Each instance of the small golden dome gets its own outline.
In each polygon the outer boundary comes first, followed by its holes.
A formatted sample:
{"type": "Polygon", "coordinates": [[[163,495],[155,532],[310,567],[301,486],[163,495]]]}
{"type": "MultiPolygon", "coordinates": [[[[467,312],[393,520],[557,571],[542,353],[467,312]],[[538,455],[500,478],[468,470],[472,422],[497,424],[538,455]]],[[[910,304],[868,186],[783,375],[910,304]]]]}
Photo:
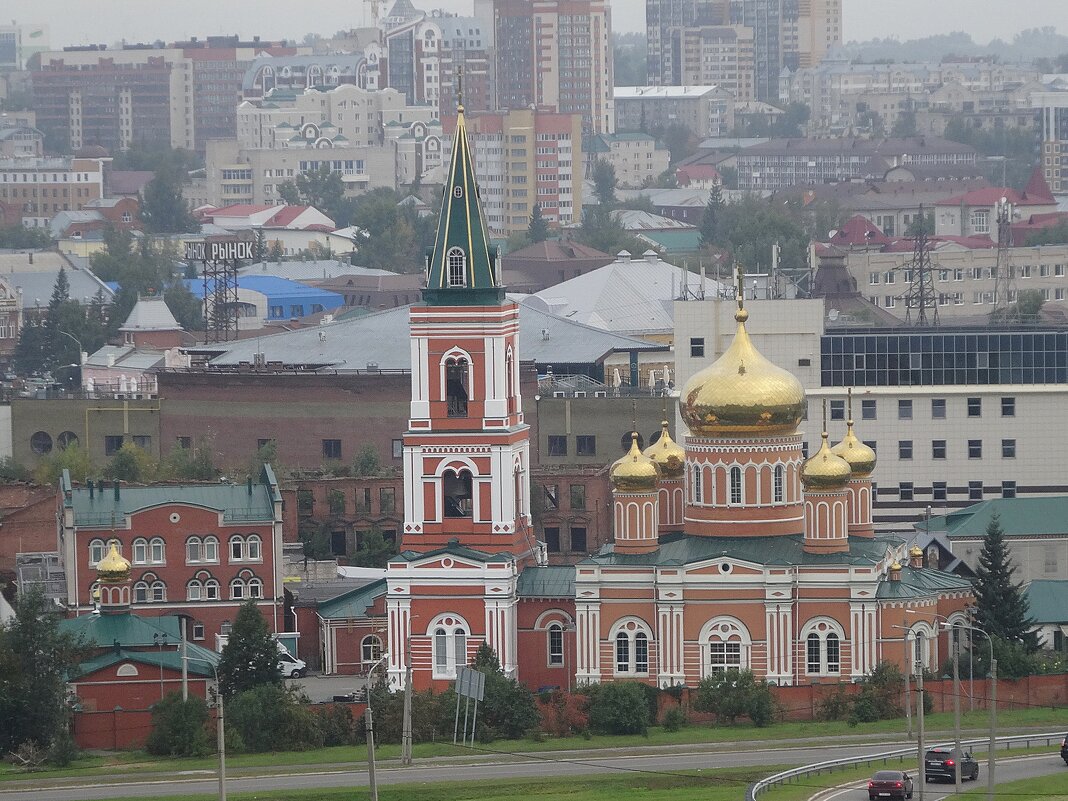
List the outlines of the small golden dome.
{"type": "Polygon", "coordinates": [[[849,463],[832,452],[828,445],[828,434],[824,432],[820,450],[803,464],[801,471],[801,480],[805,488],[814,490],[829,489],[839,489],[845,486],[851,476],[851,469],[849,463]]]}
{"type": "Polygon", "coordinates": [[[924,553],[922,549],[918,546],[913,546],[909,551],[909,557],[923,557],[924,553]]]}
{"type": "Polygon", "coordinates": [[[655,443],[645,449],[644,455],[652,460],[659,469],[661,476],[667,478],[678,478],[683,475],[685,468],[685,450],[673,440],[669,433],[669,422],[665,419],[662,423],[661,435],[655,443]]]}
{"type": "Polygon", "coordinates": [[[803,386],[794,375],[768,361],[754,346],[746,331],[747,311],[740,306],[735,315],[738,326],[733,342],[719,359],[690,378],[681,395],[680,408],[683,419],[692,433],[699,436],[770,435],[791,433],[796,429],[804,413],[806,404],[803,386]]]}
{"type": "Polygon", "coordinates": [[[895,562],[890,565],[890,570],[895,572],[899,572],[902,570],[902,566],[899,562],[895,562]]]}
{"type": "Polygon", "coordinates": [[[626,492],[647,492],[656,490],[659,471],[655,462],[650,458],[642,453],[638,445],[638,435],[635,431],[632,435],[632,444],[628,453],[614,463],[610,469],[609,475],[612,486],[615,491],[626,492]]]}
{"type": "Polygon", "coordinates": [[[104,583],[124,583],[130,578],[131,563],[122,556],[115,541],[111,541],[107,554],[96,565],[98,579],[104,583]]]}
{"type": "Polygon", "coordinates": [[[877,460],[875,451],[858,439],[853,431],[853,421],[849,420],[847,424],[847,432],[843,440],[831,449],[833,453],[846,461],[850,465],[853,477],[866,477],[871,475],[875,468],[877,460]]]}

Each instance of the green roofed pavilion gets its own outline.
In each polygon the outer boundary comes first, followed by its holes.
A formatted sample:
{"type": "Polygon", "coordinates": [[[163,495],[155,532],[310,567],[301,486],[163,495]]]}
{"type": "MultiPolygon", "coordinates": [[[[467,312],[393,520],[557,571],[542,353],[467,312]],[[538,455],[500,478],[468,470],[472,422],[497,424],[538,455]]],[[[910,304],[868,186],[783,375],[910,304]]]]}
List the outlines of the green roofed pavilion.
{"type": "Polygon", "coordinates": [[[458,107],[452,156],[448,172],[434,246],[427,254],[426,287],[423,291],[423,302],[433,306],[477,306],[500,305],[504,300],[504,290],[499,280],[497,248],[490,244],[475,174],[474,157],[466,131],[463,106],[458,107]]]}

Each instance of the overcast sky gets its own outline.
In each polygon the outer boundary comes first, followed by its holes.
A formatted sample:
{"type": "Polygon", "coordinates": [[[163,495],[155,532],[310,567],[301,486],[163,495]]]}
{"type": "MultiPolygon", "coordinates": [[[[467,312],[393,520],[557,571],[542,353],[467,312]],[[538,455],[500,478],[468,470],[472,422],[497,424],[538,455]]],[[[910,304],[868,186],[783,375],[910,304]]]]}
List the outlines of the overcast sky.
{"type": "MultiPolygon", "coordinates": [[[[132,41],[173,40],[194,35],[231,33],[268,38],[302,38],[308,31],[326,34],[366,23],[366,2],[357,0],[178,0],[3,0],[2,22],[49,23],[53,48],[68,44],[110,43],[123,38],[132,41]]],[[[980,43],[997,36],[1008,39],[1020,29],[1051,26],[1068,35],[1068,0],[932,0],[844,0],[846,40],[860,40],[889,36],[905,39],[958,30],[965,31],[980,43]]],[[[644,30],[644,0],[612,0],[615,31],[644,30]]],[[[461,13],[470,13],[473,0],[413,0],[418,8],[437,6],[461,13]]],[[[386,9],[393,0],[383,0],[386,9]]]]}

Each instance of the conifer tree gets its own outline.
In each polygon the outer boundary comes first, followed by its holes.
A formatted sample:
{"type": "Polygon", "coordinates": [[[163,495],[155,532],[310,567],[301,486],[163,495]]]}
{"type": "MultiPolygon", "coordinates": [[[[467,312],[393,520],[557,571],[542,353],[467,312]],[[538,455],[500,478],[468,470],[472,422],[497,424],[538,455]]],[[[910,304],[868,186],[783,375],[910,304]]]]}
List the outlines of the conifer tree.
{"type": "Polygon", "coordinates": [[[235,619],[226,645],[223,649],[218,669],[222,694],[229,698],[241,692],[266,684],[278,684],[282,680],[278,665],[278,647],[269,630],[266,621],[253,600],[249,600],[241,606],[235,619]]]}
{"type": "Polygon", "coordinates": [[[1027,600],[1020,583],[1013,580],[1016,569],[1008,552],[1003,529],[998,515],[995,511],[988,524],[974,579],[974,592],[976,599],[976,623],[993,637],[1012,642],[1018,640],[1031,642],[1030,631],[1035,622],[1030,618],[1027,600]]]}

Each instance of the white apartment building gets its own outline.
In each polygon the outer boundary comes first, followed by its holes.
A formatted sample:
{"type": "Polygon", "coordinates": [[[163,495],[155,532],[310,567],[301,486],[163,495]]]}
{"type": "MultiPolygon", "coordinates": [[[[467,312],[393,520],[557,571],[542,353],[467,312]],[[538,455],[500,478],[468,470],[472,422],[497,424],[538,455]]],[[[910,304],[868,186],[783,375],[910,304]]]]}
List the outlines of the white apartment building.
{"type": "Polygon", "coordinates": [[[605,134],[594,135],[587,140],[586,149],[586,157],[592,166],[593,160],[602,159],[614,166],[618,188],[642,188],[647,182],[654,181],[668,168],[670,160],[670,152],[651,135],[638,132],[605,134]]]}
{"type": "Polygon", "coordinates": [[[105,165],[110,163],[110,158],[43,157],[39,158],[21,158],[0,159],[0,202],[20,206],[23,211],[23,224],[28,227],[47,227],[52,218],[60,212],[81,210],[88,202],[104,197],[105,165]]]}
{"type": "Polygon", "coordinates": [[[698,138],[721,137],[729,136],[734,127],[735,99],[725,88],[712,85],[692,85],[688,86],[642,86],[614,88],[616,129],[622,131],[648,130],[651,126],[678,123],[686,127],[698,138]]]}

